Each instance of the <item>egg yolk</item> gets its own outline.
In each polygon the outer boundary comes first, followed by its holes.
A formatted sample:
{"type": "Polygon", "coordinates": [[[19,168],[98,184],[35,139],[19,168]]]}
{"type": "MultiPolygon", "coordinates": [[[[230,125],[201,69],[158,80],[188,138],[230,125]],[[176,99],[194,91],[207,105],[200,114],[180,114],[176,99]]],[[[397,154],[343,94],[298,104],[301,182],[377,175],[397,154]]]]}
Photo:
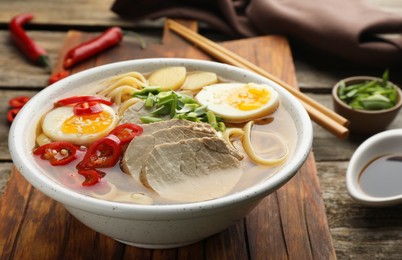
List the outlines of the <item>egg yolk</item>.
{"type": "Polygon", "coordinates": [[[70,134],[92,134],[101,132],[108,128],[113,122],[113,116],[105,110],[100,113],[91,115],[79,116],[73,116],[66,120],[63,124],[61,129],[63,133],[70,134]]]}
{"type": "Polygon", "coordinates": [[[229,105],[233,107],[244,111],[257,109],[269,102],[270,96],[270,92],[265,88],[261,88],[254,84],[247,84],[245,87],[237,89],[229,96],[227,100],[229,105]]]}

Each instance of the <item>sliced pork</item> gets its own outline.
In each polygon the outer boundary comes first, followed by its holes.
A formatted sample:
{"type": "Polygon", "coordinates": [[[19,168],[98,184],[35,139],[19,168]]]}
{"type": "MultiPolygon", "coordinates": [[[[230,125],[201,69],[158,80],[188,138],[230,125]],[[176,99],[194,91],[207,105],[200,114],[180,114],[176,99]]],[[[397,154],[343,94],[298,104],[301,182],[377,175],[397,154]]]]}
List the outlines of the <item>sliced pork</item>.
{"type": "Polygon", "coordinates": [[[144,161],[153,149],[155,145],[166,143],[175,142],[182,140],[193,138],[198,138],[208,136],[216,136],[216,131],[207,124],[201,123],[195,123],[185,120],[171,120],[177,122],[181,121],[190,123],[187,125],[173,125],[162,123],[153,123],[151,128],[146,127],[150,125],[144,125],[144,131],[142,135],[134,139],[129,145],[121,162],[121,164],[123,171],[132,175],[133,177],[138,178],[140,172],[142,168],[144,161]]]}
{"type": "Polygon", "coordinates": [[[131,175],[145,186],[157,192],[161,197],[182,201],[197,201],[210,199],[222,196],[229,192],[238,181],[241,175],[240,161],[244,156],[220,138],[214,128],[205,123],[196,123],[185,120],[174,119],[155,123],[143,125],[144,133],[140,136],[135,138],[129,145],[121,162],[121,166],[124,172],[131,175]]]}
{"type": "Polygon", "coordinates": [[[230,191],[238,181],[241,175],[240,162],[236,157],[232,156],[228,147],[223,139],[215,137],[204,137],[182,140],[177,142],[167,143],[156,145],[147,158],[140,174],[140,181],[147,187],[155,191],[162,197],[180,201],[194,201],[211,199],[222,196],[230,191]]]}

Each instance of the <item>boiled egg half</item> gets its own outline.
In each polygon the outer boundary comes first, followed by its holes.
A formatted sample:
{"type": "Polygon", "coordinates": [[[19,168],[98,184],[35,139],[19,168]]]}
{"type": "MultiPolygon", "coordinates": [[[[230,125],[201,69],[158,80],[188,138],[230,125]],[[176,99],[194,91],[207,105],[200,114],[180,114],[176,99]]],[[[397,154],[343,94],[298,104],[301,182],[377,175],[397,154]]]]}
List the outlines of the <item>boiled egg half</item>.
{"type": "Polygon", "coordinates": [[[269,86],[264,84],[260,84],[250,83],[246,84],[242,83],[219,83],[221,84],[210,85],[203,88],[196,96],[196,100],[201,104],[207,106],[208,110],[210,110],[221,117],[228,122],[239,123],[255,119],[264,117],[276,111],[279,105],[279,96],[276,90],[269,86]]]}
{"type": "Polygon", "coordinates": [[[98,139],[107,135],[117,124],[117,119],[116,112],[109,106],[101,104],[103,111],[99,113],[90,115],[74,115],[73,106],[66,106],[58,107],[47,113],[42,122],[42,132],[53,141],[67,141],[77,145],[89,145],[98,139]]]}

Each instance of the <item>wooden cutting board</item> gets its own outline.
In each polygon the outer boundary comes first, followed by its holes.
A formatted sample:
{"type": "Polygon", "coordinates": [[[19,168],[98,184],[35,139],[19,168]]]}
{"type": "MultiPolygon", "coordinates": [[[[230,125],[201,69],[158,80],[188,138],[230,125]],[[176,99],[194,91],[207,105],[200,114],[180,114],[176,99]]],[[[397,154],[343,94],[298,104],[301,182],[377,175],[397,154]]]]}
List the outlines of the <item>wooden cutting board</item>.
{"type": "MultiPolygon", "coordinates": [[[[79,222],[58,203],[50,199],[34,188],[14,169],[10,180],[0,200],[0,259],[332,259],[336,258],[326,216],[325,209],[319,186],[314,156],[311,152],[306,162],[296,175],[283,187],[263,200],[246,218],[224,231],[195,244],[179,248],[158,250],[136,248],[115,241],[88,228],[79,222]]],[[[295,70],[288,42],[283,36],[267,36],[226,42],[221,44],[290,84],[296,86],[295,70]]],[[[131,59],[157,57],[178,57],[204,59],[212,59],[208,56],[167,30],[164,31],[163,44],[147,46],[143,51],[137,42],[125,40],[118,46],[103,53],[97,57],[74,68],[73,73],[91,67],[113,62],[131,59]]],[[[70,31],[67,36],[64,46],[60,53],[60,57],[73,46],[95,36],[84,32],[70,31]]],[[[180,21],[194,30],[198,29],[196,23],[180,21]]],[[[60,61],[54,69],[58,71],[61,67],[60,61]]]]}

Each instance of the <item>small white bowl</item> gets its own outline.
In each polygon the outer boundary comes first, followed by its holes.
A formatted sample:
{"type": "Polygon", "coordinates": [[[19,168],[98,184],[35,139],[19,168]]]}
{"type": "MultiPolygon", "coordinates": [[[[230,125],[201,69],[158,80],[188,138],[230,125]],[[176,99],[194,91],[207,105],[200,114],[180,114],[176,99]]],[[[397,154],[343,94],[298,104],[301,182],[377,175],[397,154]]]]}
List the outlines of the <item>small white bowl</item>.
{"type": "Polygon", "coordinates": [[[312,146],[312,126],[309,116],[299,101],[288,92],[275,83],[252,72],[220,63],[206,61],[185,59],[164,59],[160,58],[128,61],[101,66],[76,74],[55,83],[34,96],[23,108],[18,114],[11,128],[9,136],[9,145],[11,156],[17,168],[31,184],[51,198],[63,204],[68,211],[88,227],[122,242],[132,245],[149,248],[165,248],[181,246],[201,240],[225,229],[247,215],[263,198],[278,189],[293,177],[306,160],[312,146]],[[52,107],[55,101],[73,95],[83,94],[86,85],[114,75],[130,71],[149,72],[167,66],[184,66],[191,70],[213,71],[224,78],[245,83],[252,82],[268,84],[279,92],[281,99],[281,103],[289,112],[294,122],[297,133],[297,143],[293,155],[279,172],[262,182],[242,191],[216,199],[202,202],[171,205],[138,205],[102,200],[77,193],[58,183],[45,175],[35,161],[32,155],[36,129],[41,116],[52,107]]]}
{"type": "Polygon", "coordinates": [[[359,178],[361,173],[368,163],[374,159],[388,154],[402,154],[402,129],[394,129],[381,132],[369,138],[360,145],[353,154],[347,169],[346,178],[347,189],[352,198],[359,202],[359,203],[371,206],[388,206],[402,203],[402,184],[401,187],[401,193],[400,195],[385,197],[374,197],[369,195],[363,191],[359,182],[359,178]]]}

